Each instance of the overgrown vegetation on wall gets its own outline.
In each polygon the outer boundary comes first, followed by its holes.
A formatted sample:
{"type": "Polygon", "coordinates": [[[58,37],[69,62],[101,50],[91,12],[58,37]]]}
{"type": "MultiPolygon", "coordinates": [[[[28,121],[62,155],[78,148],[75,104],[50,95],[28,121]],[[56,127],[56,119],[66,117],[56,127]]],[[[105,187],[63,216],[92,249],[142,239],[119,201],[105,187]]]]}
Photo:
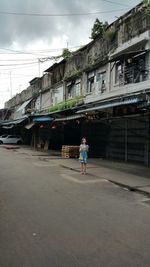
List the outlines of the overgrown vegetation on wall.
{"type": "Polygon", "coordinates": [[[81,103],[82,103],[84,97],[80,96],[73,99],[67,100],[61,103],[57,104],[54,106],[49,108],[48,111],[48,112],[53,113],[51,112],[62,111],[68,109],[70,109],[76,106],[81,103]]]}
{"type": "Polygon", "coordinates": [[[104,23],[102,22],[97,18],[95,21],[91,31],[91,36],[90,38],[94,40],[98,38],[103,38],[105,32],[108,26],[108,22],[107,21],[104,23]]]}
{"type": "Polygon", "coordinates": [[[146,11],[149,15],[150,13],[150,4],[149,0],[143,0],[143,2],[146,8],[146,11]]]}

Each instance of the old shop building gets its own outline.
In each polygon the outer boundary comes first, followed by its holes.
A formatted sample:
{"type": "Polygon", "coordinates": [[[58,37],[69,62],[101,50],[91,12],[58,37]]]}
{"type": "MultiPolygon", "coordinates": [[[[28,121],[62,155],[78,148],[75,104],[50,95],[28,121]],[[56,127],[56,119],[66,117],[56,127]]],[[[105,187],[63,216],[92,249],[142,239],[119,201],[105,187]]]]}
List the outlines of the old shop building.
{"type": "Polygon", "coordinates": [[[36,137],[38,143],[42,137],[48,141],[52,148],[59,148],[64,144],[79,144],[81,136],[86,136],[91,147],[90,152],[92,156],[139,162],[148,166],[150,163],[150,60],[150,25],[149,16],[145,11],[144,5],[142,3],[137,6],[111,24],[106,31],[104,38],[94,40],[82,48],[75,52],[68,58],[60,62],[55,64],[45,71],[43,77],[34,79],[30,82],[30,86],[20,94],[6,103],[6,108],[13,108],[14,114],[25,107],[24,114],[28,114],[31,123],[27,126],[29,130],[38,133],[36,137]]]}

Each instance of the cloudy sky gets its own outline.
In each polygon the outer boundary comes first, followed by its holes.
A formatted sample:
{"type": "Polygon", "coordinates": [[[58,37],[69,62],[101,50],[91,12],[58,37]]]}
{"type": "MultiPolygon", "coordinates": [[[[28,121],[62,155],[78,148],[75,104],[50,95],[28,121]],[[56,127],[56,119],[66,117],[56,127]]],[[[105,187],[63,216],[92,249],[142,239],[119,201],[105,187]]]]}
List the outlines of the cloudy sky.
{"type": "MultiPolygon", "coordinates": [[[[39,76],[39,68],[38,59],[61,54],[63,48],[67,46],[73,49],[77,48],[89,42],[90,32],[93,24],[97,16],[102,21],[112,22],[118,17],[140,2],[136,0],[128,0],[124,1],[116,0],[62,0],[25,0],[0,0],[0,108],[4,107],[4,102],[27,87],[30,80],[36,76],[39,76]]],[[[54,62],[51,61],[47,61],[40,64],[40,76],[44,70],[54,62]]]]}

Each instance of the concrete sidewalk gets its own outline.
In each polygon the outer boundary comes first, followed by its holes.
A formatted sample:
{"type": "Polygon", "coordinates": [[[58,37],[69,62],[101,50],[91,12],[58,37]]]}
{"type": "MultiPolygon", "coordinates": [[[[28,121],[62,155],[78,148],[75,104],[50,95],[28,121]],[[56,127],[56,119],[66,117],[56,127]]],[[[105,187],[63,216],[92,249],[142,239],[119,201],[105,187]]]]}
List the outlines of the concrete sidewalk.
{"type": "MultiPolygon", "coordinates": [[[[89,162],[87,170],[87,176],[94,176],[101,179],[105,179],[109,181],[124,187],[132,191],[136,191],[150,195],[150,169],[143,166],[136,165],[117,162],[115,162],[99,159],[89,159],[89,162]]],[[[58,162],[62,167],[70,169],[74,171],[80,171],[80,168],[79,163],[77,159],[62,159],[58,162]]]]}

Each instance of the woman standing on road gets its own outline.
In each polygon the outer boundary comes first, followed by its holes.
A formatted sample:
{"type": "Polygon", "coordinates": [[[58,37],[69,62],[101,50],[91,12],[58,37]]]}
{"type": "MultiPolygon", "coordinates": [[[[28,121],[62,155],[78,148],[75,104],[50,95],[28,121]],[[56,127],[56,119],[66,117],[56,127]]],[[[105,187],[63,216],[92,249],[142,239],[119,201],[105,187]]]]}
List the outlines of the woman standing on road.
{"type": "Polygon", "coordinates": [[[80,154],[79,158],[81,165],[81,174],[86,174],[87,163],[88,153],[89,147],[86,143],[86,138],[82,138],[79,150],[80,154]]]}

